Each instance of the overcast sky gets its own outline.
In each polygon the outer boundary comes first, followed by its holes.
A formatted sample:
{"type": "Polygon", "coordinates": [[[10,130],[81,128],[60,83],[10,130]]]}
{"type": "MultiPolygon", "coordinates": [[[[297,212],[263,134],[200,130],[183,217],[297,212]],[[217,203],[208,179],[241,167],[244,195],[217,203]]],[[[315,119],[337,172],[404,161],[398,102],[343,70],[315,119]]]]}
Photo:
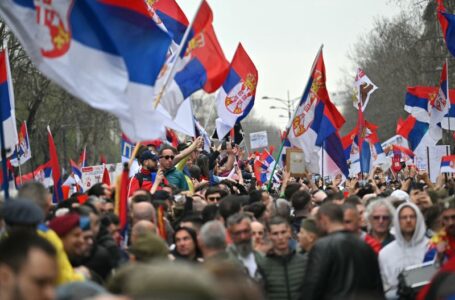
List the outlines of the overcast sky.
{"type": "MultiPolygon", "coordinates": [[[[304,89],[314,57],[321,44],[324,44],[324,56],[327,75],[327,86],[330,93],[336,92],[340,81],[344,76],[344,71],[355,73],[354,66],[351,66],[347,56],[354,46],[359,37],[366,35],[372,28],[375,20],[382,17],[394,17],[399,11],[399,7],[388,0],[285,0],[279,1],[263,0],[207,0],[213,11],[214,17],[214,27],[226,57],[230,61],[239,42],[241,42],[258,69],[259,79],[254,110],[284,127],[287,119],[276,117],[287,112],[267,109],[274,101],[262,100],[263,95],[286,99],[288,89],[292,98],[299,97],[304,89]]],[[[200,0],[177,0],[190,20],[193,15],[200,0]]]]}

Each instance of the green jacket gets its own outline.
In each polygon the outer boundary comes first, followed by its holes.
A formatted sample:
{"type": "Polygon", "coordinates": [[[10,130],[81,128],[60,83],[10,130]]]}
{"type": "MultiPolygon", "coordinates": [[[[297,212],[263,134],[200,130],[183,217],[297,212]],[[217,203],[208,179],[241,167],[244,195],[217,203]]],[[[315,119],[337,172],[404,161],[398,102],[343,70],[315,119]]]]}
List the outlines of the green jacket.
{"type": "Polygon", "coordinates": [[[299,300],[304,278],[305,266],[305,260],[303,256],[293,251],[289,255],[283,256],[279,256],[275,254],[269,254],[258,263],[259,272],[261,273],[265,292],[267,299],[272,300],[299,300]]]}
{"type": "Polygon", "coordinates": [[[179,171],[174,167],[164,172],[164,174],[169,183],[179,188],[180,190],[185,191],[189,190],[189,188],[183,172],[179,171]]]}

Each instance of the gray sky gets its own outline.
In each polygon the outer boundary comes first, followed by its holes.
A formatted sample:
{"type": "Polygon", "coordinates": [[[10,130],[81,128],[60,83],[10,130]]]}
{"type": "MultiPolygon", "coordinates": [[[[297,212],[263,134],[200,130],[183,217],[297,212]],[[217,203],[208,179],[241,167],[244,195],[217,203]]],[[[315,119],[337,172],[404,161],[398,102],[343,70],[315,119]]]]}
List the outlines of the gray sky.
{"type": "MultiPolygon", "coordinates": [[[[287,119],[276,117],[280,114],[287,114],[285,110],[269,110],[269,105],[280,104],[274,101],[260,99],[264,96],[276,97],[285,99],[289,90],[291,100],[301,95],[309,75],[309,71],[317,51],[322,43],[324,44],[324,55],[327,77],[327,86],[330,93],[338,91],[337,85],[344,76],[344,70],[354,75],[355,70],[346,57],[360,36],[366,35],[373,26],[375,20],[381,17],[391,17],[399,13],[399,7],[388,0],[284,0],[279,1],[263,0],[207,0],[213,11],[214,17],[214,27],[227,59],[230,61],[239,42],[241,42],[258,69],[259,79],[254,111],[277,123],[282,127],[286,126],[287,119]]],[[[190,20],[193,15],[200,0],[177,0],[190,20]]]]}

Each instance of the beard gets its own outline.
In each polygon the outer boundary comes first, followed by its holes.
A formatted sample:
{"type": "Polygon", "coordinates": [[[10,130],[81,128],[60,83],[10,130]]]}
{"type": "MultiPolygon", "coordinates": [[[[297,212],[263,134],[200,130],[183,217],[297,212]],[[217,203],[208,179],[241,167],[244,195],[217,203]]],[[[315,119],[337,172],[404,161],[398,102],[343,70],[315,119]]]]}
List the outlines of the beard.
{"type": "Polygon", "coordinates": [[[246,240],[248,241],[242,241],[236,244],[235,245],[236,249],[241,256],[243,257],[247,257],[253,250],[252,241],[250,240],[246,240]]]}

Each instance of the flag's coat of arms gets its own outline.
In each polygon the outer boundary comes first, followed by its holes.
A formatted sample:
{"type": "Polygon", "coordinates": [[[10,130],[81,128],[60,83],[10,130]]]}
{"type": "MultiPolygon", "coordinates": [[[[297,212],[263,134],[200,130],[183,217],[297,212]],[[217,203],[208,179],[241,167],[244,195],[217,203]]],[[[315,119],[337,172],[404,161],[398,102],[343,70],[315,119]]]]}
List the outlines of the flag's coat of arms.
{"type": "Polygon", "coordinates": [[[36,14],[36,22],[40,28],[39,33],[40,31],[41,52],[44,57],[55,58],[62,56],[68,52],[71,42],[71,33],[68,19],[73,3],[72,1],[40,0],[35,0],[34,2],[36,14]]]}
{"type": "Polygon", "coordinates": [[[242,114],[255,94],[255,92],[257,81],[256,77],[253,74],[249,73],[244,82],[243,80],[234,86],[229,92],[225,100],[225,105],[227,109],[232,113],[238,115],[242,114]]]}

